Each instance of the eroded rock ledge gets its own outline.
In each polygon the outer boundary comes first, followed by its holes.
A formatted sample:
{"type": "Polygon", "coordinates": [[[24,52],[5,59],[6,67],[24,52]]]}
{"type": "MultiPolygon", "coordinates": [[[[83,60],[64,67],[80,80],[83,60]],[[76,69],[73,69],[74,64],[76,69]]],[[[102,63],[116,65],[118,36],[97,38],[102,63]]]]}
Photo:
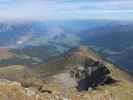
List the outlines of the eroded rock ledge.
{"type": "Polygon", "coordinates": [[[114,80],[109,76],[110,72],[106,66],[104,65],[105,64],[99,61],[96,61],[90,58],[86,58],[85,62],[81,65],[76,65],[72,66],[72,68],[70,72],[71,77],[76,80],[78,84],[77,88],[81,91],[82,90],[88,90],[90,88],[96,88],[96,86],[106,84],[110,84],[116,81],[114,80]]]}

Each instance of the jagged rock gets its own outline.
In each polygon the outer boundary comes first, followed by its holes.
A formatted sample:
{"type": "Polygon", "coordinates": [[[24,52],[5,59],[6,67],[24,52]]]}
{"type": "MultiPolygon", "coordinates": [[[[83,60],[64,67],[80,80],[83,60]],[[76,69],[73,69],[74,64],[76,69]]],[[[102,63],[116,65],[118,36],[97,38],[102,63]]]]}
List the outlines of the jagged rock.
{"type": "Polygon", "coordinates": [[[13,81],[15,82],[12,82],[8,85],[15,86],[21,86],[21,83],[17,82],[13,81]]]}
{"type": "MultiPolygon", "coordinates": [[[[73,54],[79,59],[76,59],[76,63],[72,63],[74,65],[69,64],[65,65],[68,66],[73,69],[66,70],[56,74],[56,75],[49,76],[47,82],[39,81],[38,82],[38,78],[32,79],[32,77],[24,78],[25,80],[30,79],[28,80],[28,84],[23,83],[23,81],[19,81],[17,82],[11,81],[4,79],[0,79],[0,100],[132,100],[133,96],[133,86],[132,81],[128,80],[129,76],[129,75],[118,68],[112,64],[111,64],[107,62],[102,63],[100,60],[94,59],[90,59],[90,55],[88,59],[84,60],[85,57],[86,59],[87,54],[85,49],[81,49],[76,53],[73,54]],[[109,73],[109,69],[111,73],[110,76],[118,80],[119,80],[116,84],[108,85],[101,85],[97,87],[99,89],[92,90],[94,86],[104,83],[108,77],[109,73]],[[68,86],[77,86],[79,90],[85,89],[87,90],[88,88],[88,91],[79,92],[77,89],[73,88],[65,88],[68,86]],[[77,62],[81,61],[82,62],[78,63],[77,62]],[[83,87],[81,86],[85,86],[85,88],[83,87]],[[83,53],[81,52],[84,51],[83,53]]],[[[75,60],[75,57],[72,55],[70,60],[68,61],[75,60]]],[[[9,67],[8,70],[10,70],[9,67]]],[[[3,70],[2,71],[4,74],[3,70]]]]}
{"type": "Polygon", "coordinates": [[[35,91],[34,91],[29,88],[24,88],[26,89],[26,93],[28,96],[32,96],[36,94],[35,91]]]}
{"type": "Polygon", "coordinates": [[[71,72],[70,70],[71,77],[72,77],[77,81],[78,85],[78,89],[81,90],[88,90],[88,87],[94,87],[100,84],[102,84],[108,79],[108,75],[110,72],[105,65],[101,62],[93,60],[94,59],[87,58],[84,63],[83,65],[75,65],[73,66],[71,72]]]}

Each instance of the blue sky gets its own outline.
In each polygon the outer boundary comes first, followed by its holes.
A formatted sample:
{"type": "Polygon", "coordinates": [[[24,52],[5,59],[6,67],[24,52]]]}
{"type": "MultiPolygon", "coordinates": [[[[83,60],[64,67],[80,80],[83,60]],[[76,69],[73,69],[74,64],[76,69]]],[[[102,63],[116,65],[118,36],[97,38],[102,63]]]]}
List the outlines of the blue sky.
{"type": "Polygon", "coordinates": [[[133,20],[133,0],[0,0],[0,19],[13,19],[32,20],[69,20],[78,19],[82,20],[87,19],[99,19],[122,20],[133,20]]]}

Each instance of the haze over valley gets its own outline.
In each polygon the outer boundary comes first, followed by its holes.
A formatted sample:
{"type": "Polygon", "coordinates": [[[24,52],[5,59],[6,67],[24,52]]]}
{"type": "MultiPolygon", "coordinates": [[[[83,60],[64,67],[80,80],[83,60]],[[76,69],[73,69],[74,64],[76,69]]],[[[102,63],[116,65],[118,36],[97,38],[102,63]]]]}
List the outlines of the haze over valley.
{"type": "Polygon", "coordinates": [[[133,5],[133,0],[61,0],[0,0],[0,100],[133,100],[133,5]]]}
{"type": "MultiPolygon", "coordinates": [[[[52,54],[51,53],[52,56],[61,54],[65,52],[71,48],[78,47],[84,45],[89,47],[100,53],[100,54],[108,60],[120,66],[128,71],[132,73],[133,71],[132,67],[133,63],[132,58],[133,58],[132,53],[132,42],[133,34],[132,36],[133,28],[132,30],[133,24],[132,22],[118,21],[111,21],[105,20],[107,21],[99,20],[94,20],[80,21],[76,20],[72,21],[46,21],[42,22],[36,21],[15,22],[9,21],[0,23],[0,47],[2,48],[15,49],[22,52],[23,53],[27,52],[35,48],[35,53],[39,51],[36,48],[41,48],[41,52],[45,54],[43,50],[43,48],[47,49],[48,48],[52,48],[50,49],[53,53],[55,51],[54,55],[52,54]]],[[[48,56],[45,56],[45,60],[49,58],[48,56]]],[[[39,55],[41,54],[38,54],[38,55],[34,55],[35,57],[39,55]]],[[[46,51],[49,52],[49,50],[46,51]]]]}

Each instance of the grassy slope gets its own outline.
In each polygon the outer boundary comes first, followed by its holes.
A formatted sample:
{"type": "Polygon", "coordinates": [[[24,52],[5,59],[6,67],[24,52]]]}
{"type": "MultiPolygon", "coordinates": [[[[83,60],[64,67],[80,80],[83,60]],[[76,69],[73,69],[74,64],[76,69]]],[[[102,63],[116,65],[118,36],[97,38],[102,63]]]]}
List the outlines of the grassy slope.
{"type": "MultiPolygon", "coordinates": [[[[114,78],[114,79],[118,81],[119,82],[111,85],[112,86],[108,85],[107,85],[99,87],[99,89],[103,89],[101,90],[105,91],[107,90],[110,94],[111,93],[113,100],[132,100],[133,98],[133,80],[132,76],[131,76],[125,71],[119,68],[118,66],[114,65],[111,63],[107,61],[104,61],[104,62],[110,71],[111,72],[110,76],[114,78]]],[[[99,58],[101,59],[103,58],[99,57],[99,55],[93,52],[92,55],[93,53],[93,57],[95,57],[99,59],[99,58]]]]}
{"type": "Polygon", "coordinates": [[[34,86],[37,87],[43,84],[43,80],[40,78],[39,74],[34,71],[33,70],[28,68],[28,67],[20,65],[11,65],[13,66],[9,66],[1,67],[0,70],[0,78],[5,79],[11,80],[14,81],[21,82],[23,86],[30,87],[34,86]]]}
{"type": "Polygon", "coordinates": [[[113,64],[106,62],[106,64],[111,72],[111,76],[118,81],[117,83],[110,85],[108,85],[100,86],[99,89],[106,90],[110,93],[111,93],[113,100],[132,100],[133,98],[133,85],[131,76],[127,74],[127,73],[113,65],[113,64]]]}
{"type": "MultiPolygon", "coordinates": [[[[133,100],[133,80],[132,76],[131,76],[125,71],[118,67],[118,66],[111,63],[107,61],[104,61],[104,62],[108,68],[110,70],[111,74],[110,76],[114,78],[114,79],[118,81],[118,83],[114,84],[110,85],[112,86],[108,85],[99,87],[100,89],[109,91],[109,93],[111,93],[113,100],[133,100]]],[[[98,57],[98,54],[94,53],[97,55],[93,56],[95,55],[92,56],[95,57],[99,59],[99,58],[101,59],[103,58],[98,57]]]]}
{"type": "MultiPolygon", "coordinates": [[[[60,93],[62,93],[64,92],[68,97],[73,98],[75,98],[71,100],[97,100],[95,99],[83,99],[83,97],[81,96],[76,96],[79,95],[85,95],[89,98],[95,97],[94,98],[98,97],[98,95],[102,95],[102,98],[104,98],[104,95],[107,93],[107,98],[106,99],[100,99],[101,100],[108,100],[110,99],[107,99],[109,97],[113,98],[111,99],[110,100],[132,100],[133,98],[133,84],[131,78],[127,73],[120,69],[116,66],[106,61],[104,61],[104,62],[111,72],[111,76],[118,81],[117,83],[110,85],[99,86],[97,90],[90,92],[85,92],[79,93],[77,92],[73,89],[68,89],[68,90],[63,88],[59,85],[54,83],[46,84],[46,87],[52,91],[56,91],[60,93]]],[[[51,71],[52,73],[53,74],[61,71],[65,68],[69,68],[68,66],[71,64],[80,63],[86,56],[89,57],[90,57],[96,60],[101,60],[101,56],[100,58],[96,53],[89,49],[88,51],[86,48],[81,48],[79,49],[75,49],[60,57],[58,57],[55,59],[50,60],[48,63],[44,64],[39,67],[38,68],[40,73],[39,74],[45,75],[50,73],[51,71]]],[[[37,79],[39,79],[37,75],[26,67],[27,66],[15,65],[13,66],[9,66],[1,68],[0,69],[0,77],[5,78],[12,80],[16,80],[22,82],[24,82],[31,85],[34,83],[35,84],[42,83],[37,79]],[[37,82],[39,83],[36,83],[37,82]]]]}
{"type": "MultiPolygon", "coordinates": [[[[101,94],[102,99],[98,99],[101,100],[132,100],[133,98],[133,87],[132,78],[129,74],[118,67],[114,65],[109,62],[105,61],[102,60],[106,65],[111,72],[110,76],[114,78],[114,79],[118,81],[117,82],[113,84],[109,85],[99,86],[97,89],[97,90],[90,92],[85,92],[81,93],[81,95],[85,95],[89,97],[89,98],[93,97],[96,99],[83,99],[83,97],[78,97],[75,95],[79,94],[72,90],[73,91],[69,90],[68,91],[63,89],[61,90],[60,89],[59,87],[58,89],[58,84],[56,87],[55,84],[51,84],[53,85],[51,86],[48,85],[48,86],[51,90],[60,91],[64,91],[66,94],[72,98],[74,98],[78,98],[77,99],[71,99],[74,100],[96,100],[97,96],[101,94]],[[104,94],[105,96],[106,97],[106,93],[107,94],[107,98],[106,98],[104,98],[104,94]]],[[[59,61],[56,62],[60,62],[60,65],[58,67],[60,66],[69,65],[70,63],[73,64],[71,63],[76,63],[82,59],[86,56],[90,57],[96,60],[101,60],[101,58],[101,57],[91,50],[90,49],[88,50],[84,48],[80,48],[82,49],[75,50],[71,52],[76,52],[76,56],[77,56],[76,58],[72,56],[72,59],[69,55],[69,60],[67,59],[63,59],[59,61]],[[77,60],[77,62],[74,61],[77,60]],[[62,61],[62,65],[61,64],[62,61]],[[77,58],[78,57],[80,58],[77,58]]],[[[54,62],[55,63],[52,63],[53,66],[57,66],[58,64],[54,62]]],[[[71,55],[74,53],[69,54],[71,55]]]]}

